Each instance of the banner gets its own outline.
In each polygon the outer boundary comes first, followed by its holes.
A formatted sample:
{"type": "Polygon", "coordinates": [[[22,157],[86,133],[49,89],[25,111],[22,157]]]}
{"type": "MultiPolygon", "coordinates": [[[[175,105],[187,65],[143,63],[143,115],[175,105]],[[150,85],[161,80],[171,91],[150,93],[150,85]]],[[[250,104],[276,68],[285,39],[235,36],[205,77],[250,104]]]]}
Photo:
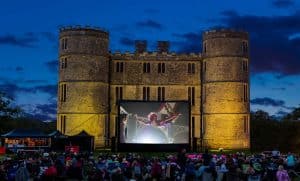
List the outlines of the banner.
{"type": "Polygon", "coordinates": [[[79,146],[65,146],[65,150],[66,152],[75,153],[79,153],[79,146]]]}

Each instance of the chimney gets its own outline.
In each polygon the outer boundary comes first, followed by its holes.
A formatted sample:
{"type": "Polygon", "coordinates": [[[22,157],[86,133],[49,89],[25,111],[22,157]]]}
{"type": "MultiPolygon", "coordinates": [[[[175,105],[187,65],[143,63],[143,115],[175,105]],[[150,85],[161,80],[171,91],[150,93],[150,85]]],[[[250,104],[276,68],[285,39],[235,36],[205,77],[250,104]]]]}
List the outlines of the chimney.
{"type": "Polygon", "coordinates": [[[138,53],[142,53],[147,51],[147,41],[145,40],[136,40],[135,43],[135,52],[138,53]]]}
{"type": "Polygon", "coordinates": [[[170,47],[169,41],[158,41],[157,44],[157,49],[158,53],[166,52],[167,54],[169,51],[169,45],[170,47]]]}

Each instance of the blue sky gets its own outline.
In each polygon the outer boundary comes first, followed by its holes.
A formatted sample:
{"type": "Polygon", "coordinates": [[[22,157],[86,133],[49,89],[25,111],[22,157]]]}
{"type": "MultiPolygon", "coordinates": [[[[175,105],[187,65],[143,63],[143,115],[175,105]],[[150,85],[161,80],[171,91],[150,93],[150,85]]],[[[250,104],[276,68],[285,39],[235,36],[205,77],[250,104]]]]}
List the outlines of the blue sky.
{"type": "Polygon", "coordinates": [[[113,52],[117,50],[124,51],[133,51],[133,43],[135,39],[146,39],[149,43],[149,49],[153,51],[156,40],[169,40],[171,44],[171,50],[179,52],[199,52],[201,47],[201,32],[215,27],[225,27],[248,31],[250,35],[251,69],[251,110],[263,109],[274,115],[281,115],[287,113],[300,104],[300,98],[299,94],[300,86],[300,3],[292,0],[245,0],[241,1],[231,0],[222,1],[218,0],[203,1],[199,0],[182,1],[178,0],[143,0],[127,0],[95,1],[57,0],[47,1],[29,0],[25,1],[11,0],[1,2],[0,9],[0,21],[1,25],[0,38],[0,90],[15,98],[17,104],[21,106],[29,113],[44,120],[55,119],[56,107],[56,97],[58,46],[58,27],[69,25],[85,25],[102,27],[110,31],[110,48],[113,52]]]}

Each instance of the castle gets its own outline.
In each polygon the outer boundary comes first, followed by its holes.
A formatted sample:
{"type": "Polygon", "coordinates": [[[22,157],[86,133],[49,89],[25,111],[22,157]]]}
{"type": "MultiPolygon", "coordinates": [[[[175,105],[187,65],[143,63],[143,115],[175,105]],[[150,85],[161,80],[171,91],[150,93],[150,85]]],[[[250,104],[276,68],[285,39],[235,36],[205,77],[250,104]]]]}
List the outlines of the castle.
{"type": "Polygon", "coordinates": [[[111,138],[115,136],[118,113],[117,100],[140,100],[149,101],[186,100],[190,102],[191,110],[191,138],[199,138],[204,146],[212,148],[246,149],[250,147],[250,134],[249,81],[249,64],[248,33],[223,29],[203,32],[202,53],[178,54],[169,51],[169,43],[165,41],[158,41],[156,52],[147,52],[147,41],[136,41],[134,53],[109,52],[109,33],[99,28],[83,27],[65,27],[60,29],[59,42],[59,71],[57,129],[67,135],[74,135],[84,130],[95,137],[95,147],[103,147],[108,145],[111,138]]]}

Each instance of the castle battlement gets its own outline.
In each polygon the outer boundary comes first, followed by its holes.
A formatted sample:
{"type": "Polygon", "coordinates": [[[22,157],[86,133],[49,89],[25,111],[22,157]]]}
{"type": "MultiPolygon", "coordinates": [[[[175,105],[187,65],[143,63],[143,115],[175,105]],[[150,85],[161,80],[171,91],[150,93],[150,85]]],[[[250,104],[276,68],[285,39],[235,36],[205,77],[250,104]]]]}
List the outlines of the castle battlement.
{"type": "Polygon", "coordinates": [[[113,60],[136,60],[155,61],[175,61],[173,60],[182,61],[198,61],[202,58],[202,54],[201,53],[195,54],[197,53],[191,53],[187,54],[181,53],[180,54],[175,52],[165,52],[159,53],[155,51],[154,52],[150,52],[134,53],[128,52],[122,53],[118,51],[117,51],[111,54],[112,61],[113,60]]]}
{"type": "Polygon", "coordinates": [[[239,38],[243,39],[248,40],[248,32],[232,29],[212,29],[214,30],[209,30],[204,32],[203,35],[203,41],[208,39],[215,38],[239,38]]]}
{"type": "Polygon", "coordinates": [[[70,31],[70,30],[73,31],[79,30],[90,31],[99,31],[109,33],[109,31],[104,28],[100,27],[92,26],[85,25],[87,26],[78,25],[75,25],[71,26],[62,26],[59,28],[59,32],[70,31]]]}
{"type": "Polygon", "coordinates": [[[60,37],[67,36],[82,36],[82,35],[98,37],[105,39],[109,39],[109,31],[103,28],[97,27],[87,26],[83,26],[78,25],[74,26],[65,26],[60,28],[59,31],[60,37]]]}

